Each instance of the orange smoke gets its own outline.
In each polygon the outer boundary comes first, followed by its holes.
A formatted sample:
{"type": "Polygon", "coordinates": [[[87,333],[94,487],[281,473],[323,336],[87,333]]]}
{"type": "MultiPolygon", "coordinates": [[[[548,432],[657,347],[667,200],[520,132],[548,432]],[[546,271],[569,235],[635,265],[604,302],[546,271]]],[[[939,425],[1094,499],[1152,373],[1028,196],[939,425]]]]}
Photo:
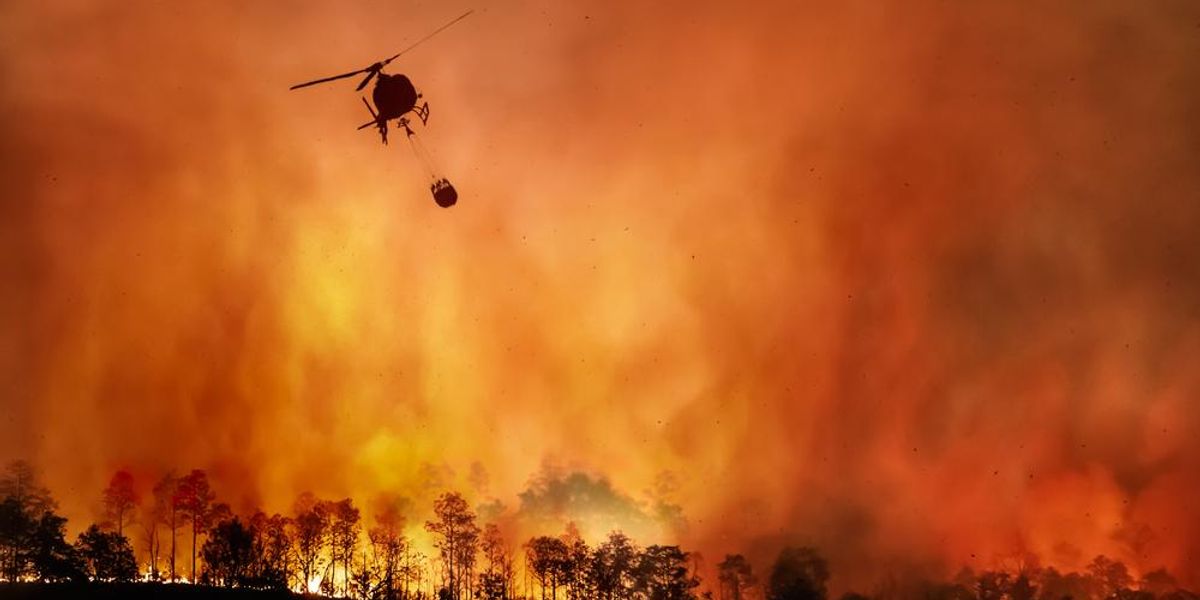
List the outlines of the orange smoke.
{"type": "Polygon", "coordinates": [[[785,543],[815,543],[831,558],[836,588],[865,587],[887,572],[950,573],[964,564],[987,569],[1032,552],[1045,563],[1076,569],[1101,552],[1143,571],[1165,566],[1191,587],[1199,584],[1200,380],[1193,363],[1200,346],[1200,170],[1199,12],[1192,4],[884,2],[734,4],[516,2],[487,7],[395,65],[420,87],[434,110],[424,138],[462,197],[453,210],[437,209],[402,138],[385,147],[354,129],[365,114],[347,83],[288,93],[289,84],[370,64],[467,7],[376,4],[356,10],[332,3],[151,2],[14,4],[0,9],[0,143],[5,194],[0,202],[1,457],[28,457],[40,466],[76,528],[94,518],[100,488],[118,466],[149,480],[166,469],[207,468],[218,494],[236,506],[285,510],[300,491],[369,499],[397,493],[425,512],[434,494],[451,487],[542,527],[572,517],[595,531],[619,525],[643,541],[676,540],[711,557],[737,550],[762,559],[785,543]],[[605,500],[584,506],[555,498],[575,484],[605,500]]]}

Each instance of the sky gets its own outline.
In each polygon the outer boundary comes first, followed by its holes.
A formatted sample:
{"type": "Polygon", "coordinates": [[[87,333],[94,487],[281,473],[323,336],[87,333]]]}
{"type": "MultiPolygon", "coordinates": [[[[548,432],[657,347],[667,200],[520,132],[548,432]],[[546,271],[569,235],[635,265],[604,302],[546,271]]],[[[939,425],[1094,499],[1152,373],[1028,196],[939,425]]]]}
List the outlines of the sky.
{"type": "Polygon", "coordinates": [[[831,562],[834,588],[867,587],[896,572],[946,577],[962,566],[997,568],[1028,557],[1069,570],[1105,553],[1139,573],[1166,566],[1187,586],[1200,584],[1200,243],[1200,7],[1194,3],[873,1],[647,2],[409,2],[57,1],[0,5],[0,458],[33,461],[76,528],[96,517],[100,490],[115,469],[128,469],[146,485],[168,470],[204,469],[234,508],[287,511],[300,492],[353,497],[366,508],[393,496],[411,499],[416,523],[438,492],[454,488],[523,534],[578,521],[592,540],[618,526],[644,542],[681,543],[710,557],[742,551],[763,565],[782,545],[816,545],[831,562]],[[382,147],[349,80],[290,92],[289,85],[366,66],[395,52],[470,8],[474,14],[388,67],[411,78],[432,108],[420,137],[461,198],[446,210],[429,198],[429,176],[399,131],[382,147]]]}

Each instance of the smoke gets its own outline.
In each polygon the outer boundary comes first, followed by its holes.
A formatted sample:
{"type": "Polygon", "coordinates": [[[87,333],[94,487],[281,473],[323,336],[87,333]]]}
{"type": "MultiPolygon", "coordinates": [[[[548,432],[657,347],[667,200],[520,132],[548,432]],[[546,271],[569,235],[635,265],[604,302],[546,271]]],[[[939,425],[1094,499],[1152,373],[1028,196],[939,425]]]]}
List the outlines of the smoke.
{"type": "Polygon", "coordinates": [[[864,2],[719,4],[511,2],[488,6],[397,63],[433,106],[424,139],[462,197],[451,211],[435,207],[400,135],[386,148],[353,127],[366,119],[348,83],[288,92],[287,85],[360,67],[403,47],[468,6],[292,3],[56,3],[0,7],[0,266],[5,292],[0,298],[0,456],[27,457],[39,465],[75,527],[92,520],[98,491],[117,467],[148,481],[166,469],[207,468],[218,493],[236,506],[286,510],[299,492],[360,498],[403,497],[419,514],[442,489],[459,488],[495,510],[617,524],[715,555],[742,550],[761,563],[784,544],[815,543],[831,560],[835,589],[870,586],[887,572],[951,573],[963,564],[985,569],[1026,553],[1066,569],[1104,552],[1141,572],[1165,566],[1192,587],[1200,565],[1196,472],[1200,469],[1200,380],[1191,364],[1200,344],[1200,172],[1199,14],[1193,4],[864,2]],[[541,470],[545,460],[572,467],[554,476],[541,470]]]}
{"type": "Polygon", "coordinates": [[[671,539],[687,527],[678,507],[670,504],[659,497],[643,503],[615,488],[607,478],[578,471],[567,472],[557,466],[546,465],[530,482],[528,487],[519,494],[520,504],[515,516],[521,531],[555,535],[562,533],[565,524],[574,523],[585,539],[596,541],[602,539],[611,531],[620,530],[635,539],[654,540],[671,539]]]}

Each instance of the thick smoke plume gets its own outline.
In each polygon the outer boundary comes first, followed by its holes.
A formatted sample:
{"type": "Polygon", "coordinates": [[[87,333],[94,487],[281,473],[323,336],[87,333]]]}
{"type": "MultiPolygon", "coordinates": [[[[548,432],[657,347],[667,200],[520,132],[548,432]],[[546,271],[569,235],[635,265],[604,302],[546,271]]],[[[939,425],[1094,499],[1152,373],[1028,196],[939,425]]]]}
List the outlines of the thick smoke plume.
{"type": "Polygon", "coordinates": [[[289,92],[289,84],[370,64],[468,8],[435,2],[15,2],[0,8],[0,455],[35,461],[75,524],[94,518],[98,492],[116,467],[147,480],[168,469],[207,468],[220,494],[236,506],[285,510],[297,494],[407,497],[416,508],[451,486],[531,524],[566,516],[601,527],[610,523],[702,549],[709,558],[735,550],[761,560],[786,543],[811,543],[830,556],[835,588],[866,587],[887,573],[948,574],[963,564],[985,569],[1022,555],[1074,570],[1101,552],[1142,571],[1167,566],[1187,585],[1200,586],[1200,243],[1200,9],[1194,2],[586,2],[516,1],[477,6],[473,17],[394,64],[417,83],[434,109],[424,138],[463,198],[450,212],[436,207],[401,135],[388,148],[353,127],[367,119],[349,83],[289,92]]]}

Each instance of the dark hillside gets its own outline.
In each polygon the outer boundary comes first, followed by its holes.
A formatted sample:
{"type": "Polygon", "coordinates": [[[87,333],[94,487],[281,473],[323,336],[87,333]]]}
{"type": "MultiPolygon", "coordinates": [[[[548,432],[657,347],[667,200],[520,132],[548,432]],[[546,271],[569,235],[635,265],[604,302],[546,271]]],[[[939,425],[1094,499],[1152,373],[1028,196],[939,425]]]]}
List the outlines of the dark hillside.
{"type": "Polygon", "coordinates": [[[118,600],[298,600],[307,597],[277,590],[232,589],[181,584],[171,585],[156,583],[0,583],[0,600],[74,600],[85,599],[118,600]]]}

